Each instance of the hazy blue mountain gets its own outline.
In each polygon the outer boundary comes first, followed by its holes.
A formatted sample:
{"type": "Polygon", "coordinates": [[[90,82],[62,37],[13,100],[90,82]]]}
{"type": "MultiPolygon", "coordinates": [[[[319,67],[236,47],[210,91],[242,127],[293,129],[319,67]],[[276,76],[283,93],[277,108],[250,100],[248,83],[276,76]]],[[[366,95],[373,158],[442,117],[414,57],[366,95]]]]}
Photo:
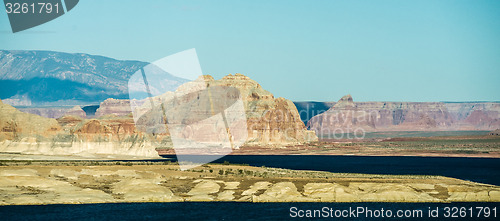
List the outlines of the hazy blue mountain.
{"type": "MultiPolygon", "coordinates": [[[[84,54],[79,53],[75,54],[49,51],[16,51],[0,50],[0,99],[23,100],[28,100],[31,105],[56,104],[73,103],[78,102],[83,104],[88,103],[97,103],[109,98],[124,99],[128,99],[128,79],[138,70],[148,64],[147,62],[117,60],[107,57],[84,54]]],[[[175,77],[171,75],[166,75],[168,79],[179,84],[186,81],[184,79],[175,77]]]]}

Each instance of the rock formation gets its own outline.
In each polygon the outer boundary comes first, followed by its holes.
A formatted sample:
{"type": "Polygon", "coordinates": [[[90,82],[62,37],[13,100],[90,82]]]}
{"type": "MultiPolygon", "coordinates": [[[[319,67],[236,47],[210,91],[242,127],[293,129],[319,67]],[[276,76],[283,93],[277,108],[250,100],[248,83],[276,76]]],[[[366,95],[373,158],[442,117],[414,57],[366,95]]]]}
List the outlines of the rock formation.
{"type": "Polygon", "coordinates": [[[21,111],[27,113],[35,114],[46,118],[50,118],[57,119],[62,117],[71,115],[80,117],[81,118],[91,118],[95,117],[95,113],[99,105],[94,105],[84,106],[83,108],[77,105],[70,108],[66,106],[56,107],[51,106],[29,107],[22,106],[15,108],[21,111]]]}
{"type": "Polygon", "coordinates": [[[60,129],[60,127],[55,119],[49,119],[36,115],[22,112],[7,104],[4,104],[0,99],[0,141],[4,139],[17,139],[23,136],[31,134],[48,135],[53,134],[60,129]]]}
{"type": "Polygon", "coordinates": [[[64,115],[67,116],[76,116],[82,118],[86,118],[86,114],[82,109],[80,106],[74,106],[74,107],[67,111],[64,115]]]}
{"type": "Polygon", "coordinates": [[[489,205],[500,203],[500,186],[483,184],[451,178],[435,176],[411,176],[365,175],[370,177],[360,178],[353,174],[334,174],[322,172],[320,174],[329,178],[312,178],[310,174],[319,174],[315,171],[297,171],[289,170],[276,173],[276,169],[269,168],[239,167],[239,171],[251,172],[252,175],[266,173],[267,178],[229,174],[213,177],[212,169],[223,169],[227,171],[235,169],[230,167],[213,167],[177,172],[177,165],[148,165],[147,167],[139,165],[123,166],[110,165],[104,166],[13,166],[0,166],[0,186],[2,197],[0,205],[53,204],[156,202],[180,202],[187,201],[204,202],[208,201],[253,202],[350,202],[393,202],[405,203],[414,202],[425,203],[476,202],[493,202],[489,205]]]}
{"type": "MultiPolygon", "coordinates": [[[[263,89],[258,83],[241,74],[230,75],[217,80],[208,75],[203,76],[203,80],[208,84],[208,87],[230,87],[238,89],[242,99],[246,114],[248,131],[248,137],[247,144],[253,144],[257,145],[268,144],[272,144],[283,145],[293,143],[300,143],[317,140],[317,138],[313,131],[308,131],[301,120],[296,107],[291,101],[283,98],[275,98],[272,93],[263,89]]],[[[112,115],[121,116],[130,114],[131,110],[129,100],[108,99],[101,103],[99,108],[96,113],[96,117],[107,115],[112,115]]],[[[182,91],[185,95],[190,91],[195,89],[192,82],[181,85],[176,92],[182,91]]],[[[152,98],[155,101],[171,99],[173,92],[168,92],[160,96],[152,98]]],[[[133,102],[139,103],[143,103],[148,107],[149,102],[133,100],[133,102]]],[[[167,112],[171,109],[166,103],[167,112]]],[[[177,116],[184,114],[182,113],[172,114],[177,116]]],[[[155,121],[158,119],[149,119],[155,121]]],[[[182,112],[187,111],[183,109],[182,112]]]]}
{"type": "Polygon", "coordinates": [[[122,116],[127,115],[131,113],[130,104],[129,100],[124,100],[109,98],[102,102],[99,107],[96,111],[95,116],[96,117],[98,118],[103,116],[112,114],[118,116],[122,116]]]}
{"type": "Polygon", "coordinates": [[[500,129],[497,129],[497,130],[490,132],[489,135],[498,136],[500,136],[500,129]]]}
{"type": "Polygon", "coordinates": [[[219,80],[210,81],[209,85],[228,86],[239,89],[245,106],[248,130],[248,139],[249,143],[261,144],[265,144],[269,143],[274,144],[297,143],[318,140],[313,131],[308,131],[301,120],[296,107],[291,101],[284,98],[274,98],[273,94],[263,89],[260,84],[241,74],[230,75],[230,74],[219,80]]]}
{"type": "MultiPolygon", "coordinates": [[[[21,112],[6,104],[2,104],[2,108],[0,125],[2,129],[2,140],[0,144],[0,151],[30,154],[59,155],[80,155],[84,156],[105,155],[120,155],[142,157],[157,157],[158,155],[155,149],[167,149],[172,148],[172,142],[168,133],[151,134],[137,129],[133,119],[129,100],[106,99],[100,106],[96,113],[97,119],[85,119],[85,112],[78,106],[66,110],[64,116],[55,120],[21,112]]],[[[243,129],[243,133],[248,133],[246,144],[251,145],[285,145],[295,143],[301,143],[318,140],[315,133],[306,129],[294,104],[290,101],[283,98],[276,98],[269,92],[265,90],[256,82],[247,77],[240,74],[226,76],[219,80],[215,80],[210,76],[204,76],[209,88],[223,87],[236,89],[241,97],[247,127],[243,129]]],[[[177,90],[191,90],[189,83],[188,83],[177,90]]],[[[183,116],[182,113],[169,113],[173,116],[183,116]]],[[[187,110],[181,108],[183,113],[187,110]]]]}
{"type": "Polygon", "coordinates": [[[16,107],[18,110],[27,113],[34,114],[47,118],[51,118],[56,119],[64,116],[65,114],[69,109],[66,107],[16,107]]]}
{"type": "Polygon", "coordinates": [[[492,130],[500,128],[500,102],[466,102],[462,103],[458,102],[454,102],[452,103],[444,103],[450,113],[456,121],[456,126],[460,129],[467,130],[465,129],[476,130],[492,130]]]}
{"type": "MultiPolygon", "coordinates": [[[[0,152],[4,152],[28,154],[57,155],[76,155],[93,157],[97,155],[119,155],[131,158],[140,157],[158,157],[155,147],[163,142],[157,142],[153,145],[150,138],[145,135],[140,133],[136,133],[133,121],[131,117],[125,118],[116,118],[84,120],[77,116],[65,116],[57,120],[19,111],[10,105],[4,104],[0,102],[0,152]]],[[[78,112],[75,107],[74,111],[78,112]]]]}
{"type": "Polygon", "coordinates": [[[329,134],[384,131],[443,131],[447,130],[451,131],[458,130],[492,130],[500,127],[500,103],[491,102],[479,103],[455,103],[433,102],[354,102],[350,95],[346,95],[339,100],[334,106],[324,113],[314,116],[308,123],[308,127],[325,136],[329,134]]]}

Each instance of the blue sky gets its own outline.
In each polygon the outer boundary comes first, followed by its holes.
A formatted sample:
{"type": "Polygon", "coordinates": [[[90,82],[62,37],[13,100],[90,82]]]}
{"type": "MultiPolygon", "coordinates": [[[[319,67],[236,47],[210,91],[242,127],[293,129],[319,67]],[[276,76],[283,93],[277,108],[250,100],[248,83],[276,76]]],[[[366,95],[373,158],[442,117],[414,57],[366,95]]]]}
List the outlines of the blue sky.
{"type": "Polygon", "coordinates": [[[6,13],[2,8],[0,15],[0,49],[39,50],[86,53],[107,56],[119,59],[151,61],[191,48],[196,48],[203,72],[219,78],[230,73],[242,73],[255,80],[278,97],[284,97],[293,100],[335,101],[349,92],[356,101],[500,101],[500,1],[421,0],[415,1],[336,1],[332,0],[294,1],[289,0],[257,1],[174,1],[82,0],[73,10],[61,17],[43,25],[16,34],[12,34],[6,13]]]}

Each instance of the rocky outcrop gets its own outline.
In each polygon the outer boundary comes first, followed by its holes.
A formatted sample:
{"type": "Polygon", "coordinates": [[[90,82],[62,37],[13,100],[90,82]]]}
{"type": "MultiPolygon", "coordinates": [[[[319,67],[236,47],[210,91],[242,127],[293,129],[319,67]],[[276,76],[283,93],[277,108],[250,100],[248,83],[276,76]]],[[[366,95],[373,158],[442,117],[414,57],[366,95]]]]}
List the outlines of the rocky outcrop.
{"type": "Polygon", "coordinates": [[[80,106],[74,106],[74,107],[67,111],[66,111],[64,115],[67,116],[76,116],[82,118],[86,118],[86,114],[80,106]]]}
{"type": "Polygon", "coordinates": [[[324,113],[314,116],[308,123],[308,127],[325,136],[329,134],[344,133],[370,132],[383,131],[425,131],[454,130],[492,130],[500,127],[500,103],[455,103],[433,102],[354,102],[351,96],[348,95],[341,98],[334,106],[324,113]]]}
{"type": "Polygon", "coordinates": [[[109,98],[102,102],[99,107],[96,111],[95,116],[96,117],[98,118],[106,115],[110,115],[112,114],[118,116],[122,116],[126,115],[131,114],[130,104],[130,100],[124,100],[109,98]]]}
{"type": "MultiPolygon", "coordinates": [[[[260,84],[241,74],[230,75],[217,80],[208,75],[203,76],[203,81],[210,87],[225,87],[238,89],[244,107],[247,120],[248,134],[247,144],[277,144],[281,145],[293,143],[300,143],[318,140],[313,131],[308,131],[303,123],[293,102],[283,98],[275,98],[272,93],[262,88],[260,84]]],[[[96,117],[104,116],[113,114],[119,116],[130,114],[131,110],[129,100],[108,99],[101,103],[99,108],[96,113],[96,117]]],[[[184,116],[187,109],[178,108],[169,103],[174,93],[168,92],[163,95],[151,98],[156,102],[162,99],[165,105],[164,108],[168,111],[176,111],[180,113],[169,113],[170,116],[184,116]]],[[[192,98],[189,94],[192,91],[196,91],[198,86],[193,81],[179,86],[175,93],[188,94],[181,99],[185,103],[189,103],[192,98]]],[[[144,109],[148,109],[149,105],[149,101],[143,101],[133,100],[132,102],[146,105],[144,109]]],[[[149,121],[158,121],[158,119],[149,119],[149,121]]],[[[146,131],[147,129],[141,127],[141,131],[146,131]]]]}
{"type": "Polygon", "coordinates": [[[500,136],[500,129],[497,129],[497,130],[490,132],[489,135],[498,136],[500,136]]]}
{"type": "Polygon", "coordinates": [[[33,134],[44,135],[48,135],[53,134],[60,129],[60,127],[55,119],[50,119],[46,118],[36,115],[22,112],[11,106],[0,101],[0,140],[7,139],[17,139],[23,136],[33,134]]]}
{"type": "Polygon", "coordinates": [[[23,112],[27,113],[34,114],[47,118],[51,118],[55,119],[70,115],[75,116],[82,118],[86,118],[87,116],[85,112],[81,107],[77,105],[71,108],[67,107],[17,107],[17,109],[23,112]]]}
{"type": "MultiPolygon", "coordinates": [[[[451,178],[426,176],[412,176],[404,178],[393,178],[383,175],[371,175],[372,177],[362,179],[349,177],[337,179],[308,179],[293,177],[274,177],[265,179],[248,176],[222,176],[214,177],[205,170],[178,172],[175,165],[150,165],[146,167],[141,165],[119,166],[115,165],[99,166],[35,166],[18,166],[0,167],[0,197],[0,205],[91,203],[161,202],[204,201],[263,202],[400,202],[404,203],[415,202],[439,203],[462,202],[500,202],[500,187],[451,178]],[[228,181],[234,179],[239,181],[228,181]]],[[[314,173],[314,171],[289,171],[295,174],[314,173]]]]}
{"type": "Polygon", "coordinates": [[[64,116],[65,114],[69,109],[66,107],[17,107],[17,109],[23,112],[33,114],[39,115],[39,116],[47,118],[51,118],[56,119],[64,116]]]}
{"type": "Polygon", "coordinates": [[[500,128],[500,102],[470,102],[462,103],[454,102],[452,103],[444,103],[450,113],[456,121],[456,127],[466,130],[466,129],[475,130],[492,130],[500,128]]]}
{"type": "Polygon", "coordinates": [[[281,144],[297,142],[304,142],[318,140],[313,131],[308,131],[301,120],[296,107],[291,101],[284,98],[275,98],[273,94],[262,88],[260,84],[249,78],[241,74],[230,75],[230,74],[219,80],[209,81],[209,85],[227,86],[236,88],[240,91],[245,108],[247,120],[248,132],[248,142],[259,144],[281,144]]]}
{"type": "Polygon", "coordinates": [[[96,157],[116,155],[125,156],[124,158],[146,157],[150,158],[158,157],[155,147],[164,143],[160,138],[153,143],[151,138],[146,135],[136,132],[133,120],[130,116],[123,118],[114,118],[85,120],[77,116],[66,116],[56,120],[22,112],[9,105],[0,102],[0,152],[18,153],[25,154],[58,155],[76,155],[81,156],[96,157]]]}

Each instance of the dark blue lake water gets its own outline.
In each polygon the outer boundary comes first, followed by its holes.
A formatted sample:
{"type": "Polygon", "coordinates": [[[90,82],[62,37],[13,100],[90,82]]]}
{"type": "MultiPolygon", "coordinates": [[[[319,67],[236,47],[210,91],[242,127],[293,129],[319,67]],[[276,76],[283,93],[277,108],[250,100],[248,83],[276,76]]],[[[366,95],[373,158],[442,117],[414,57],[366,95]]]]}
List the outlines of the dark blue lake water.
{"type": "MultiPolygon", "coordinates": [[[[291,169],[326,171],[340,173],[361,173],[374,174],[425,175],[439,175],[478,182],[489,184],[500,185],[500,159],[488,158],[443,157],[423,157],[399,156],[395,157],[355,156],[333,156],[311,155],[229,155],[216,160],[215,163],[222,163],[226,161],[230,163],[243,164],[248,164],[252,166],[262,166],[291,169]]],[[[162,156],[170,159],[175,160],[175,155],[162,156]]],[[[201,155],[200,159],[203,159],[201,155]]]]}
{"type": "MultiPolygon", "coordinates": [[[[95,220],[117,220],[121,221],[128,220],[295,220],[302,219],[298,216],[306,216],[309,209],[314,216],[314,210],[319,210],[316,214],[316,219],[340,220],[448,220],[456,219],[467,220],[483,219],[488,220],[498,220],[500,203],[460,203],[446,204],[424,203],[238,203],[220,202],[200,203],[184,202],[182,203],[139,203],[105,204],[61,205],[26,206],[0,206],[1,220],[95,220]],[[467,213],[456,213],[457,218],[445,218],[447,206],[451,211],[453,207],[464,208],[467,213]],[[429,217],[429,209],[438,209],[438,217],[429,217]],[[488,207],[488,218],[484,208],[480,215],[479,207],[488,207]],[[363,208],[364,212],[358,213],[358,207],[363,208]],[[404,218],[398,218],[398,212],[404,218]],[[323,213],[325,206],[328,213],[323,213]],[[366,211],[371,210],[371,215],[366,211]],[[335,213],[341,217],[336,217],[335,213]],[[385,217],[381,217],[383,213],[385,217]]],[[[450,212],[449,217],[454,214],[450,212]]]]}

